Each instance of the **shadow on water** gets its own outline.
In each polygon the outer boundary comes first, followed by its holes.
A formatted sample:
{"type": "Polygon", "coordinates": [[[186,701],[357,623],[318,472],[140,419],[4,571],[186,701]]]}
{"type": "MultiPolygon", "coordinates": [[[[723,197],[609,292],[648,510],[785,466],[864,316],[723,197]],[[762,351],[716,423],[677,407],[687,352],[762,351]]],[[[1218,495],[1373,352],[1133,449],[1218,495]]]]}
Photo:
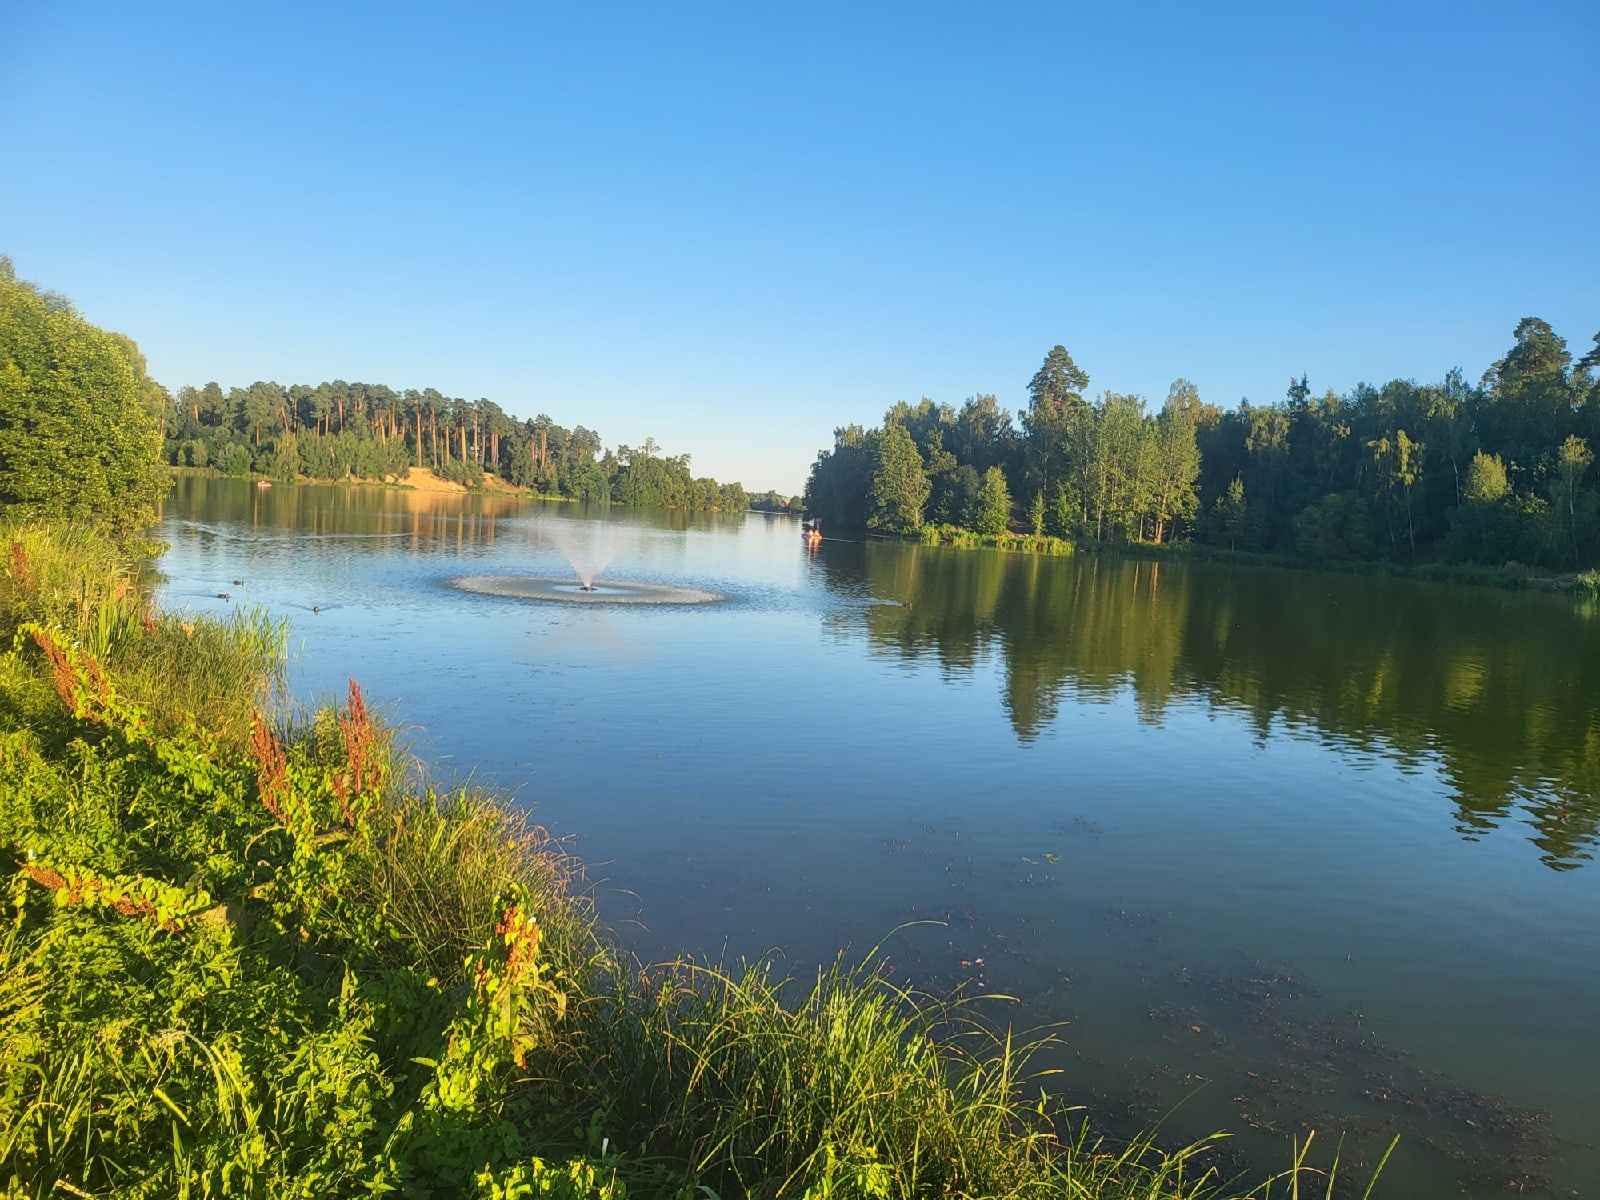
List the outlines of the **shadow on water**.
{"type": "Polygon", "coordinates": [[[1005,675],[1001,701],[1019,743],[1031,744],[1047,732],[1065,699],[1079,704],[1131,694],[1142,720],[1159,725],[1171,704],[1198,701],[1245,715],[1264,741],[1274,727],[1309,730],[1335,750],[1382,756],[1406,767],[1435,762],[1455,804],[1448,816],[1462,837],[1477,838],[1518,817],[1532,827],[1543,864],[1559,871],[1591,860],[1600,826],[1600,644],[1578,607],[1565,598],[1311,572],[1081,558],[1066,560],[871,542],[831,545],[819,561],[829,586],[847,595],[869,594],[889,603],[836,610],[834,623],[861,623],[878,653],[936,661],[946,673],[963,674],[998,654],[1005,675]]]}

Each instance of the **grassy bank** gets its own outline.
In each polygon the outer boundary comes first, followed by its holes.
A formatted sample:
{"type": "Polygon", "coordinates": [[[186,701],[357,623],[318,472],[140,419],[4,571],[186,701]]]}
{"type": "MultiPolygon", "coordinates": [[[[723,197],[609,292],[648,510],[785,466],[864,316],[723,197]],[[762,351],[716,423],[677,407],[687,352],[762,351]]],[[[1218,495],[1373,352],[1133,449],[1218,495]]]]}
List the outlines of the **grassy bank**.
{"type": "Polygon", "coordinates": [[[493,796],[471,791],[440,795],[412,776],[354,682],[342,704],[294,717],[280,693],[284,631],[248,613],[226,623],[157,611],[116,554],[91,533],[0,528],[0,846],[8,875],[0,933],[0,1197],[121,1196],[695,1197],[1047,1197],[1110,1198],[1322,1194],[1321,1177],[1293,1170],[1253,1190],[1204,1171],[1200,1146],[1174,1152],[1097,1142],[1029,1068],[1029,1054],[959,1003],[905,993],[871,968],[836,967],[799,986],[752,969],[728,972],[684,962],[641,969],[600,931],[583,891],[581,866],[493,796]]]}
{"type": "Polygon", "coordinates": [[[956,525],[928,523],[921,527],[919,537],[922,544],[951,546],[957,548],[991,548],[1009,552],[1056,556],[1071,555],[1074,551],[1074,543],[1067,539],[1050,536],[1013,533],[983,534],[956,525]]]}
{"type": "Polygon", "coordinates": [[[1427,562],[1410,563],[1369,560],[1310,560],[1294,556],[1223,548],[1193,543],[1158,546],[1134,544],[1102,548],[1102,552],[1154,561],[1170,559],[1225,563],[1344,574],[1419,579],[1427,581],[1507,589],[1530,589],[1550,591],[1583,591],[1583,575],[1551,574],[1516,563],[1499,565],[1427,562]]]}

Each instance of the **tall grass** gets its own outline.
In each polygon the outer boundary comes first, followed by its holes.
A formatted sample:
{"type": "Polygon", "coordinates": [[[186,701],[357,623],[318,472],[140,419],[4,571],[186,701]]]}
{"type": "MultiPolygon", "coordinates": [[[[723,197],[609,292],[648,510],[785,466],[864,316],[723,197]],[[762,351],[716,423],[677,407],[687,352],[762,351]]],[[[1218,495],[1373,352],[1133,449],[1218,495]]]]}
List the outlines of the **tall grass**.
{"type": "MultiPolygon", "coordinates": [[[[261,618],[191,619],[155,611],[127,568],[74,530],[9,529],[11,556],[0,586],[0,861],[14,865],[0,912],[0,1200],[74,1196],[278,1196],[674,1197],[1064,1197],[1121,1200],[1244,1195],[1200,1164],[1205,1144],[1162,1152],[1147,1138],[1113,1146],[1096,1140],[1031,1065],[1032,1053],[968,1006],[895,987],[876,963],[830,966],[804,987],[755,965],[730,971],[685,961],[643,970],[598,931],[577,861],[492,795],[470,789],[442,796],[409,780],[391,736],[369,716],[360,691],[299,721],[272,720],[260,711],[282,671],[281,631],[261,618]]],[[[1256,1193],[1281,1195],[1308,1177],[1302,1158],[1256,1193]]]]}
{"type": "Polygon", "coordinates": [[[247,738],[251,715],[283,683],[288,622],[272,620],[258,609],[239,609],[223,621],[162,612],[153,607],[147,581],[116,545],[90,526],[0,525],[0,642],[11,643],[23,623],[40,624],[114,673],[126,695],[138,700],[162,729],[170,729],[188,714],[204,714],[213,732],[238,746],[247,738]]]}
{"type": "Polygon", "coordinates": [[[634,1161],[633,1175],[674,1192],[722,1196],[1025,1197],[1168,1198],[1219,1193],[1221,1180],[1194,1165],[1204,1145],[1160,1154],[1148,1137],[1114,1147],[1089,1137],[1081,1122],[1072,1136],[1071,1111],[1047,1096],[1029,1063],[1037,1046],[1020,1046],[962,1004],[897,988],[872,962],[852,967],[839,960],[802,988],[754,963],[732,971],[679,961],[621,981],[574,1015],[581,1032],[569,1045],[547,1098],[604,1100],[602,1128],[634,1161]]]}
{"type": "Polygon", "coordinates": [[[1009,552],[1051,556],[1065,556],[1075,553],[1075,543],[1068,539],[1041,534],[1037,535],[1007,532],[1000,534],[984,534],[955,525],[928,523],[921,527],[919,536],[922,543],[930,545],[943,545],[955,548],[993,548],[1009,552]]]}

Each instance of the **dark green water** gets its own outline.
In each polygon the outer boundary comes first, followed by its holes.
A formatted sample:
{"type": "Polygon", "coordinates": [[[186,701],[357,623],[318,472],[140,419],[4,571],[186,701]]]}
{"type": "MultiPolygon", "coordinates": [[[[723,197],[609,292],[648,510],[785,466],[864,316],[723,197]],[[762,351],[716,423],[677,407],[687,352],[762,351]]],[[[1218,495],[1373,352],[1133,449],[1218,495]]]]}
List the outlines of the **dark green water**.
{"type": "Polygon", "coordinates": [[[293,620],[298,694],[334,694],[352,673],[413,733],[431,763],[505,786],[587,859],[602,912],[643,955],[780,956],[800,975],[844,946],[858,956],[878,943],[900,977],[939,991],[960,986],[1019,997],[991,1009],[1020,1028],[1052,1024],[1060,1045],[1042,1064],[1111,1126],[1161,1119],[1175,1139],[1227,1128],[1239,1153],[1262,1167],[1282,1161],[1291,1132],[1346,1139],[1346,1163],[1374,1159],[1395,1131],[1404,1137],[1380,1195],[1600,1195],[1600,875],[1592,861],[1600,819],[1600,622],[1574,599],[1302,572],[1069,559],[829,541],[808,552],[791,521],[760,516],[712,518],[334,487],[252,487],[187,477],[167,505],[166,602],[210,611],[248,602],[293,620]],[[460,575],[569,575],[565,551],[614,555],[601,578],[712,589],[728,599],[706,606],[603,608],[465,594],[449,586],[460,575]]]}

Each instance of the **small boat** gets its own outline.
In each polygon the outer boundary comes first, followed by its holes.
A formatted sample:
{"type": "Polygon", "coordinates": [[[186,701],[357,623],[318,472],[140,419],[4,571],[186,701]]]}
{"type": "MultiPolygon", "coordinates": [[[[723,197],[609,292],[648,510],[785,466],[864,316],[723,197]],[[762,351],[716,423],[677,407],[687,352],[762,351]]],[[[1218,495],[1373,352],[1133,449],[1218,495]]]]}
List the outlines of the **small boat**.
{"type": "Polygon", "coordinates": [[[272,484],[269,480],[263,479],[258,479],[255,484],[256,488],[260,490],[267,490],[271,488],[272,484]]]}
{"type": "Polygon", "coordinates": [[[809,544],[815,544],[823,539],[819,520],[807,520],[802,522],[802,539],[809,544]]]}

